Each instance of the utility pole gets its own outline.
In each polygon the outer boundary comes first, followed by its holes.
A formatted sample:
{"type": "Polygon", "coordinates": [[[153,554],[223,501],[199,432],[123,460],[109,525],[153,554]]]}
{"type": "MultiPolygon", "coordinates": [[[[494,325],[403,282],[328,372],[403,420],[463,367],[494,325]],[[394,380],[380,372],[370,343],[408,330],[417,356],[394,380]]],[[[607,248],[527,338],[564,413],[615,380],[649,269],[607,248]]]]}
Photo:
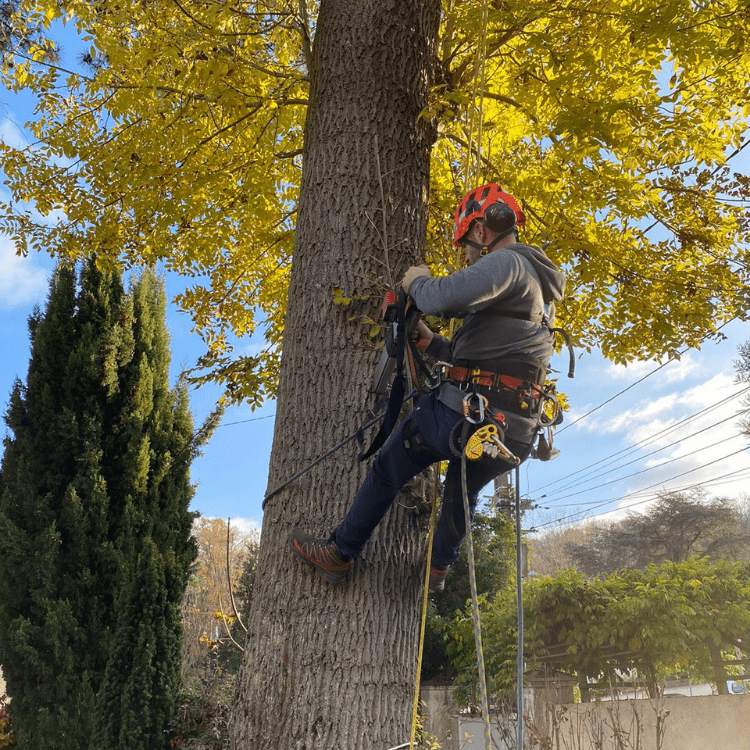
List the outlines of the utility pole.
{"type": "MultiPolygon", "coordinates": [[[[495,478],[494,483],[494,490],[492,498],[495,511],[506,515],[508,519],[513,520],[515,513],[515,497],[516,491],[512,483],[511,472],[507,472],[495,478]]],[[[528,548],[525,539],[521,543],[521,572],[522,578],[526,578],[528,574],[528,548]]],[[[523,511],[522,504],[519,505],[521,515],[523,511]]]]}
{"type": "Polygon", "coordinates": [[[510,471],[495,477],[494,484],[493,502],[496,510],[511,518],[513,516],[515,495],[514,489],[512,485],[510,471]]]}

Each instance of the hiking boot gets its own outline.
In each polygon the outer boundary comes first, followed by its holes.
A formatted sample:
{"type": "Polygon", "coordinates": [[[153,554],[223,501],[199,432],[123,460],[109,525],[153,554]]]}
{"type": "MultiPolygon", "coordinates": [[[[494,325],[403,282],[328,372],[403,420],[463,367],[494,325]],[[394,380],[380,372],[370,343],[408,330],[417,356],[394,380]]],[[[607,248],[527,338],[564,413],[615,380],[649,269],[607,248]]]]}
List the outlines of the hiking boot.
{"type": "Polygon", "coordinates": [[[434,566],[430,568],[429,583],[429,590],[431,591],[442,592],[445,587],[445,581],[448,571],[448,567],[434,566]]]}
{"type": "Polygon", "coordinates": [[[295,529],[290,533],[289,540],[293,551],[303,560],[317,569],[320,574],[332,583],[344,583],[347,572],[354,561],[350,559],[346,560],[332,539],[325,540],[307,535],[295,529]]]}

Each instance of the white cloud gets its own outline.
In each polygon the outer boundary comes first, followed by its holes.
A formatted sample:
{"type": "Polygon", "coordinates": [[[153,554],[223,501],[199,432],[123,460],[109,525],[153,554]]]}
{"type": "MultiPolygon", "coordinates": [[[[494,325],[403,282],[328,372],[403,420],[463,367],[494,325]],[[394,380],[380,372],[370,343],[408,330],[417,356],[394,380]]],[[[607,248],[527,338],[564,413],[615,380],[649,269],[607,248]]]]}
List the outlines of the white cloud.
{"type": "Polygon", "coordinates": [[[242,535],[253,535],[259,533],[262,524],[254,519],[238,518],[231,518],[231,525],[239,530],[242,535]]]}
{"type": "MultiPolygon", "coordinates": [[[[595,432],[601,434],[625,434],[636,442],[644,437],[634,438],[636,432],[641,432],[642,423],[647,420],[652,423],[659,414],[673,412],[678,399],[678,394],[671,393],[654,400],[643,401],[618,414],[610,416],[604,416],[584,421],[580,424],[581,428],[589,432],[595,432]]],[[[571,421],[576,418],[573,414],[571,421]]]]}
{"type": "Polygon", "coordinates": [[[681,382],[700,368],[700,363],[692,353],[689,353],[679,360],[673,360],[660,369],[660,363],[653,361],[639,361],[624,365],[609,363],[604,373],[604,377],[616,380],[630,380],[634,382],[654,372],[653,377],[660,383],[670,383],[681,382]]]}
{"type": "Polygon", "coordinates": [[[688,378],[692,374],[700,370],[701,364],[699,360],[691,353],[689,353],[681,359],[672,362],[660,372],[660,378],[662,382],[670,383],[681,382],[688,378]]]}
{"type": "Polygon", "coordinates": [[[698,385],[693,387],[681,394],[680,399],[682,403],[697,407],[702,407],[709,406],[728,396],[745,388],[745,384],[736,384],[734,375],[723,372],[720,372],[707,381],[698,385]]]}
{"type": "Polygon", "coordinates": [[[16,255],[14,244],[10,239],[0,236],[0,307],[4,308],[25,307],[35,303],[41,303],[45,299],[48,288],[50,271],[35,263],[34,256],[30,254],[26,257],[16,255]]]}

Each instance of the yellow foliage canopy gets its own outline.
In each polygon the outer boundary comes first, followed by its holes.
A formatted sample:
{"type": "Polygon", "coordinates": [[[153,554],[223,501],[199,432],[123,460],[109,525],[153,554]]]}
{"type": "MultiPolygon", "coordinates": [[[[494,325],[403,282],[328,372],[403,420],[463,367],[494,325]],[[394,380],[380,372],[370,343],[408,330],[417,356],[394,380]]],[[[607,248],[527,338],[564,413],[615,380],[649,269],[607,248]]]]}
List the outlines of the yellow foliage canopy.
{"type": "MultiPolygon", "coordinates": [[[[747,141],[750,59],[747,43],[750,14],[743,0],[569,0],[446,0],[436,58],[437,78],[425,116],[434,126],[428,235],[429,263],[451,269],[450,224],[456,200],[466,187],[493,178],[522,199],[530,220],[523,240],[542,245],[569,273],[568,299],[557,313],[581,346],[598,346],[614,361],[663,356],[697,343],[748,308],[748,179],[731,171],[747,141]]],[[[177,300],[206,342],[205,377],[223,382],[233,398],[258,402],[274,392],[300,179],[309,79],[315,74],[314,41],[317,4],[274,0],[237,5],[216,0],[140,0],[134,3],[24,0],[11,20],[12,34],[6,38],[2,82],[14,89],[30,89],[38,95],[37,117],[30,125],[37,141],[26,148],[0,146],[11,201],[0,204],[0,228],[13,236],[21,253],[33,249],[73,258],[96,253],[101,264],[161,263],[186,277],[187,285],[177,300]],[[56,68],[51,30],[58,21],[72,23],[91,46],[81,72],[56,68]],[[234,357],[227,336],[251,334],[264,325],[268,348],[256,357],[234,357]]]]}

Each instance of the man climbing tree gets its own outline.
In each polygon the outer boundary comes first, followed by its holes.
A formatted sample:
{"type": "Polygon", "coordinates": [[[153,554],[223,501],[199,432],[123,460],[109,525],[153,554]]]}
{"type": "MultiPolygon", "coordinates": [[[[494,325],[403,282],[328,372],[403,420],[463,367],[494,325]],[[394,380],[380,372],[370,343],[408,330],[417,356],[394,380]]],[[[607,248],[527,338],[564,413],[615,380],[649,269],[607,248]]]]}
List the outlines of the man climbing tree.
{"type": "Polygon", "coordinates": [[[496,184],[486,184],[466,194],[455,211],[453,242],[464,250],[467,268],[446,278],[433,279],[427,266],[409,267],[401,284],[424,313],[464,318],[463,324],[450,341],[434,333],[420,320],[416,345],[442,363],[457,363],[444,372],[445,379],[398,428],[379,455],[343,521],[326,541],[295,530],[291,536],[292,550],[334,584],[341,581],[406,482],[437,461],[448,461],[443,502],[431,554],[430,589],[442,592],[449,566],[457,559],[466,529],[463,496],[465,492],[472,517],[480,490],[495,477],[524,461],[531,452],[548,395],[544,387],[553,346],[554,304],[563,298],[564,276],[539,249],[518,243],[518,229],[526,220],[516,200],[496,184]]]}
{"type": "MultiPolygon", "coordinates": [[[[225,384],[230,398],[256,403],[277,395],[277,420],[268,486],[273,489],[361,426],[374,360],[371,336],[381,294],[424,258],[426,230],[432,266],[454,271],[444,218],[469,186],[496,179],[527,200],[527,236],[568,274],[568,297],[558,313],[578,341],[619,362],[661,356],[701,342],[723,322],[748,310],[745,235],[746,180],[731,173],[732,160],[745,146],[748,18],[743,0],[718,3],[602,0],[561,6],[544,2],[455,0],[437,2],[270,1],[249,6],[157,0],[146,4],[37,0],[33,13],[8,19],[31,40],[2,70],[8,86],[39,91],[41,119],[35,123],[34,147],[1,146],[11,200],[1,204],[0,223],[25,250],[37,248],[72,257],[94,250],[113,260],[147,264],[163,257],[171,270],[191,276],[191,285],[178,298],[208,345],[203,376],[225,384]],[[72,18],[91,38],[85,73],[66,72],[66,97],[58,94],[60,66],[45,67],[49,18],[72,18]],[[256,356],[231,355],[226,333],[248,334],[264,324],[268,347],[256,356]],[[46,218],[53,209],[66,212],[58,223],[46,218]],[[470,177],[466,164],[478,164],[483,174],[470,177]],[[33,199],[39,214],[25,210],[33,199]]],[[[266,750],[336,746],[378,750],[403,742],[418,630],[417,605],[425,519],[413,497],[400,499],[364,550],[358,585],[334,592],[287,556],[287,533],[302,518],[309,529],[328,529],[342,517],[365,474],[350,446],[269,501],[266,507],[248,650],[233,718],[234,746],[266,750]]]]}

